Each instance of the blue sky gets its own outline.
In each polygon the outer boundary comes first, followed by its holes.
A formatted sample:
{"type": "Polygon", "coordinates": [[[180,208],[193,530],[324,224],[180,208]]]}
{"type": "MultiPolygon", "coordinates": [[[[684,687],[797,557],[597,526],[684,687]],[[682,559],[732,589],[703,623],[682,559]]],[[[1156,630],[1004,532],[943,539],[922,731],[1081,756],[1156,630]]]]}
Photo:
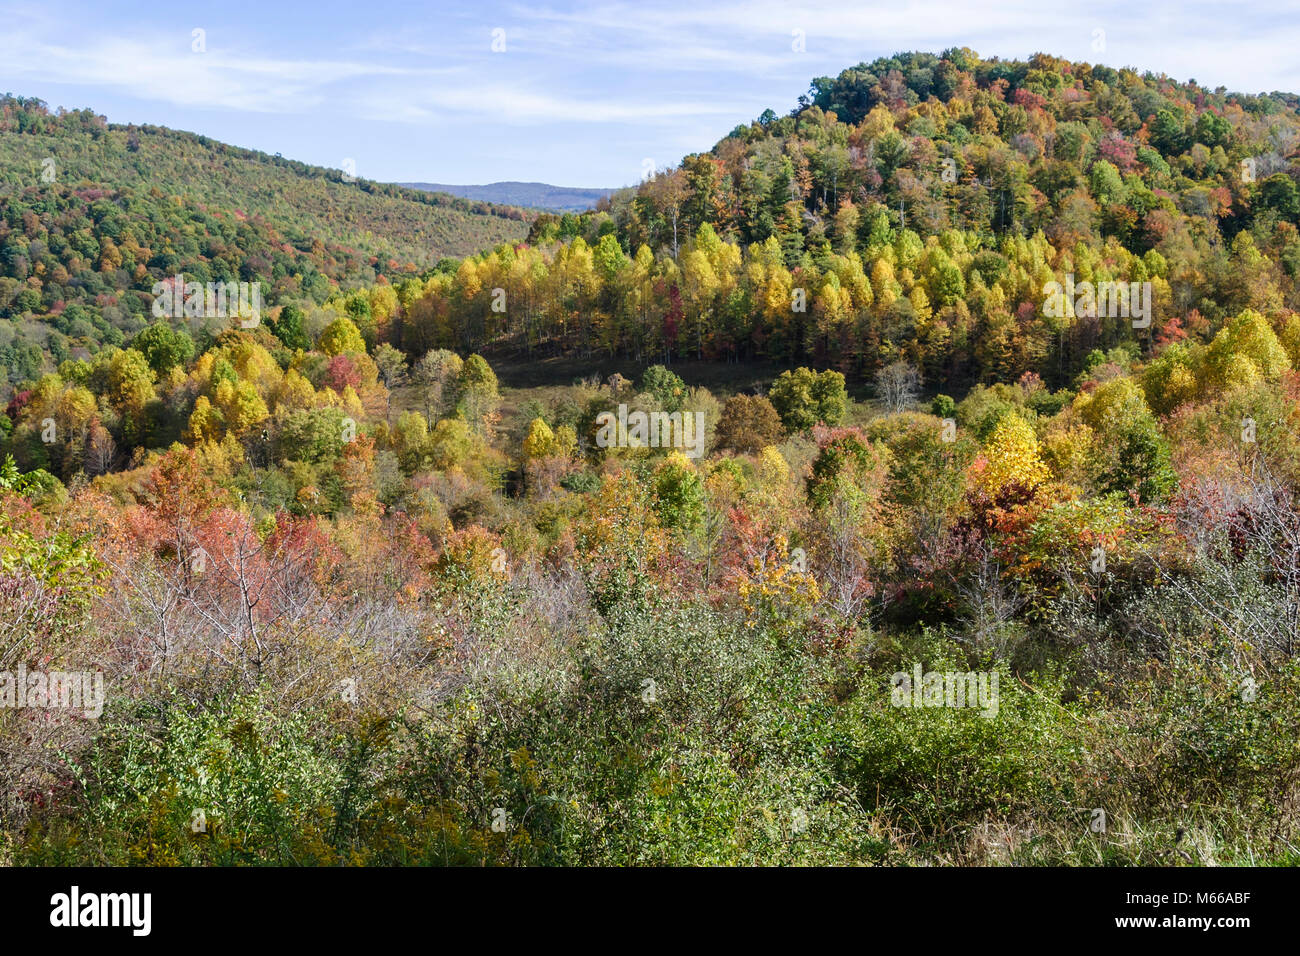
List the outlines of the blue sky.
{"type": "Polygon", "coordinates": [[[816,77],[898,50],[969,46],[981,54],[1023,58],[1037,51],[1116,66],[1133,66],[1244,92],[1300,89],[1300,8],[1291,3],[1125,2],[855,2],[759,0],[517,3],[299,2],[228,0],[218,3],[0,0],[0,91],[39,97],[53,106],[91,107],[114,122],[146,122],[199,132],[227,142],[340,169],[350,158],[357,175],[376,180],[475,183],[512,179],[580,186],[616,186],[639,181],[648,161],[661,168],[704,148],[769,107],[785,113],[816,77]],[[195,52],[194,30],[203,30],[204,52],[195,52]]]}

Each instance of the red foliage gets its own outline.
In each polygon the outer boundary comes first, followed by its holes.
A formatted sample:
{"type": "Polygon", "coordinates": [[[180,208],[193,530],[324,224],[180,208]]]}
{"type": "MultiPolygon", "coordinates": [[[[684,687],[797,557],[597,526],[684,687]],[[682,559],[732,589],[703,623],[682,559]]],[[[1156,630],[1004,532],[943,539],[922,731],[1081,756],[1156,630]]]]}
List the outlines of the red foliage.
{"type": "Polygon", "coordinates": [[[31,399],[31,390],[24,390],[15,394],[9,403],[6,409],[6,415],[12,420],[16,422],[19,416],[31,399]]]}
{"type": "Polygon", "coordinates": [[[1103,139],[1099,147],[1099,154],[1101,158],[1110,162],[1123,174],[1132,172],[1136,166],[1136,146],[1129,142],[1119,132],[1113,132],[1103,139]]]}
{"type": "Polygon", "coordinates": [[[1022,87],[1017,89],[1013,97],[1013,103],[1024,107],[1030,110],[1042,110],[1046,108],[1047,102],[1043,96],[1034,93],[1022,87]]]}
{"type": "Polygon", "coordinates": [[[354,390],[359,388],[361,379],[360,373],[352,359],[345,355],[337,355],[330,362],[324,378],[324,385],[341,394],[350,385],[354,390]]]}
{"type": "Polygon", "coordinates": [[[1183,328],[1182,321],[1179,317],[1173,316],[1160,327],[1155,342],[1157,349],[1161,347],[1187,338],[1187,331],[1183,328]]]}

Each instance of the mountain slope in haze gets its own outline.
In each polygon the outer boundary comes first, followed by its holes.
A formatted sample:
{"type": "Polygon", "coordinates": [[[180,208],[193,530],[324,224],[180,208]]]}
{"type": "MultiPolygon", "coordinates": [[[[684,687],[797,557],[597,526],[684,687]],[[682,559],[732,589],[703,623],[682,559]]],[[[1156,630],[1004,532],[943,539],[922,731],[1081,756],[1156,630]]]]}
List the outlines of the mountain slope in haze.
{"type": "Polygon", "coordinates": [[[617,190],[609,189],[554,186],[546,183],[505,181],[481,185],[459,185],[421,182],[398,184],[409,188],[444,193],[463,198],[545,210],[555,212],[581,212],[594,208],[599,200],[609,196],[617,190]]]}

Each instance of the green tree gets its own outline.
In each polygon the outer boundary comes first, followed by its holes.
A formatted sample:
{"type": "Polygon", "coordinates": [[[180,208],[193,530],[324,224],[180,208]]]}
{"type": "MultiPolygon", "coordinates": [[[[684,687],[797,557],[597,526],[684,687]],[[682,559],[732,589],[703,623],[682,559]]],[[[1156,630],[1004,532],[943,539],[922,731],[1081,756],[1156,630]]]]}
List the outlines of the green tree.
{"type": "Polygon", "coordinates": [[[704,483],[699,473],[687,458],[679,452],[674,452],[655,470],[653,483],[654,505],[662,527],[689,531],[695,528],[703,517],[705,500],[704,483]]]}
{"type": "Polygon", "coordinates": [[[1300,190],[1291,176],[1285,173],[1278,173],[1266,178],[1259,188],[1258,205],[1274,211],[1282,218],[1293,221],[1300,219],[1300,190]]]}
{"type": "Polygon", "coordinates": [[[178,365],[185,368],[195,355],[195,344],[188,332],[183,329],[174,329],[165,320],[156,322],[139,333],[131,343],[131,347],[142,353],[155,373],[162,376],[178,365]]]}
{"type": "Polygon", "coordinates": [[[489,433],[494,422],[496,409],[500,399],[497,377],[485,359],[475,353],[465,360],[458,381],[458,408],[473,432],[481,436],[489,433]]]}
{"type": "Polygon", "coordinates": [[[457,391],[464,363],[460,356],[450,350],[438,349],[426,353],[415,366],[412,375],[420,399],[424,406],[426,419],[437,420],[457,404],[459,396],[457,391]]]}
{"type": "Polygon", "coordinates": [[[294,305],[286,305],[281,309],[277,318],[270,326],[273,334],[277,336],[284,345],[291,349],[310,349],[311,343],[304,330],[303,326],[306,316],[302,309],[294,305]]]}
{"type": "Polygon", "coordinates": [[[681,378],[661,365],[654,365],[647,368],[642,376],[641,390],[652,395],[659,409],[671,412],[680,411],[687,395],[687,387],[681,378]]]}
{"type": "Polygon", "coordinates": [[[804,367],[782,373],[769,391],[769,398],[788,431],[803,431],[820,422],[833,427],[842,421],[847,409],[847,395],[843,373],[829,370],[819,373],[804,367]]]}

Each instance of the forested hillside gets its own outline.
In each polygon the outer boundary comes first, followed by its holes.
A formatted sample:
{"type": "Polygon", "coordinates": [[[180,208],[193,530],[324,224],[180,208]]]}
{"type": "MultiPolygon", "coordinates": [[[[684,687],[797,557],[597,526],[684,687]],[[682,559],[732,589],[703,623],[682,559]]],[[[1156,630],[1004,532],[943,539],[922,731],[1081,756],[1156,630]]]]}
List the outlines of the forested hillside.
{"type": "Polygon", "coordinates": [[[1092,349],[1129,346],[1140,352],[1172,340],[1205,338],[1247,306],[1275,313],[1297,308],[1300,204],[1294,159],[1300,132],[1294,95],[1242,96],[1158,77],[1038,56],[1027,62],[983,61],[967,50],[944,55],[904,54],[813,81],[811,94],[787,117],[768,112],[704,152],[615,199],[608,211],[536,221],[529,247],[482,255],[429,290],[439,318],[415,322],[420,339],[463,348],[505,337],[525,349],[565,349],[614,355],[815,361],[861,377],[900,357],[919,367],[928,381],[997,381],[1033,371],[1056,385],[1069,380],[1092,349]],[[1044,285],[1068,274],[1081,281],[1152,282],[1154,319],[1139,335],[1125,320],[1044,315],[1044,285]],[[499,288],[517,305],[495,317],[475,290],[499,288]]]}
{"type": "Polygon", "coordinates": [[[425,272],[443,258],[462,256],[526,234],[529,213],[356,179],[348,182],[344,173],[222,144],[209,138],[158,127],[112,125],[88,110],[52,113],[40,101],[5,96],[0,103],[0,316],[10,319],[0,331],[10,383],[39,372],[41,348],[56,364],[78,348],[95,350],[102,344],[120,345],[143,327],[149,315],[153,283],[179,272],[196,281],[261,281],[265,302],[323,301],[337,290],[376,281],[378,277],[425,272]]]}
{"type": "MultiPolygon", "coordinates": [[[[0,435],[0,862],[45,865],[1266,864],[1300,863],[1300,248],[1295,96],[1247,96],[1044,57],[1014,64],[954,51],[898,56],[818,81],[792,115],[763,117],[589,214],[541,217],[509,241],[413,274],[290,244],[271,304],[259,321],[149,315],[152,269],[247,268],[257,209],[190,209],[166,190],[105,198],[34,185],[0,195],[11,304],[3,329],[13,387],[0,435]],[[102,708],[8,704],[14,673],[100,675],[102,708]],[[1064,293],[1110,282],[1150,292],[1130,315],[1064,293]],[[508,362],[583,368],[580,375],[514,389],[497,374],[508,362]],[[341,263],[342,273],[298,281],[294,255],[341,263]],[[93,322],[125,300],[134,326],[93,322]],[[230,241],[188,233],[191,214],[230,241]],[[74,298],[84,329],[63,330],[74,298]]],[[[308,179],[333,198],[363,187],[308,179]]]]}
{"type": "Polygon", "coordinates": [[[457,185],[417,182],[400,184],[411,188],[446,193],[464,198],[558,212],[581,212],[595,207],[600,200],[609,196],[615,190],[556,186],[544,183],[524,182],[500,182],[481,185],[457,185]]]}

